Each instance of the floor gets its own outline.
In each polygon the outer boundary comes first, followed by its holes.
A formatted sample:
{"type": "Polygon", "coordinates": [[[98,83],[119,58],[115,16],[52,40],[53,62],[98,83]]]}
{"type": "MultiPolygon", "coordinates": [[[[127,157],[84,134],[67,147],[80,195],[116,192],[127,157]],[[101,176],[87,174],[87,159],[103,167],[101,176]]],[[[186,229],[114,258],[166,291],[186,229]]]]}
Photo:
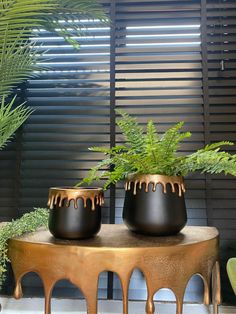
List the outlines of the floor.
{"type": "MultiPolygon", "coordinates": [[[[1,314],[43,314],[43,307],[44,303],[43,299],[34,298],[32,299],[27,299],[15,300],[11,298],[0,298],[0,301],[2,305],[2,310],[1,314]]],[[[86,314],[86,308],[85,301],[77,300],[63,300],[53,299],[52,304],[52,314],[86,314]]],[[[118,301],[99,301],[98,310],[98,314],[115,314],[122,313],[122,302],[118,301]]],[[[212,314],[212,307],[209,308],[203,305],[191,304],[185,304],[184,309],[184,314],[212,314]]],[[[161,314],[171,314],[175,313],[175,305],[168,303],[156,303],[156,313],[161,314]]],[[[130,302],[129,307],[129,314],[145,314],[145,302],[130,302]]],[[[219,313],[222,314],[236,314],[236,307],[231,307],[221,306],[219,313]]]]}

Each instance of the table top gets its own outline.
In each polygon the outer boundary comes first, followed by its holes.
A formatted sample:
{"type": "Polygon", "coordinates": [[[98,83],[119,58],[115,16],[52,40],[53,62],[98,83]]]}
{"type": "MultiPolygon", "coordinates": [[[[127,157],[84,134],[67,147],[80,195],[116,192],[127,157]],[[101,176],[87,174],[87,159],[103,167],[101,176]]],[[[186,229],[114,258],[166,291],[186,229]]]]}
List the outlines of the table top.
{"type": "Polygon", "coordinates": [[[126,226],[122,224],[103,224],[99,233],[95,237],[87,239],[77,240],[64,240],[53,237],[48,230],[42,228],[35,232],[26,234],[22,236],[12,239],[10,241],[22,243],[33,244],[52,245],[57,246],[66,245],[82,247],[109,248],[138,248],[159,247],[182,246],[195,244],[217,238],[219,234],[216,228],[212,227],[186,226],[179,234],[172,236],[146,236],[134,233],[128,230],[126,226]]]}

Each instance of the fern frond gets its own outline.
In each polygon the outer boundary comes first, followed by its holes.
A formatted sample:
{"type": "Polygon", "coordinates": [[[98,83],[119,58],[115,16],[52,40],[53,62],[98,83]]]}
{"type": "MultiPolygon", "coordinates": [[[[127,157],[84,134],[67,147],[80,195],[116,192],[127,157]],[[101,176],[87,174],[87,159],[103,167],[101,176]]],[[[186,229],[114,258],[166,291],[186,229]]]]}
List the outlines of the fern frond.
{"type": "Polygon", "coordinates": [[[184,126],[184,122],[180,122],[174,126],[166,131],[163,135],[161,139],[160,148],[162,149],[163,153],[163,158],[168,160],[174,158],[177,150],[178,150],[181,141],[191,136],[191,132],[180,133],[180,129],[184,126]]]}
{"type": "Polygon", "coordinates": [[[80,182],[75,185],[78,187],[84,185],[82,184],[89,185],[94,181],[98,181],[107,176],[107,171],[100,171],[109,167],[112,163],[112,159],[108,158],[107,158],[98,163],[95,167],[91,168],[89,172],[87,177],[85,178],[80,182]]]}
{"type": "Polygon", "coordinates": [[[157,162],[157,151],[156,146],[158,142],[158,137],[156,129],[154,124],[152,120],[150,120],[147,125],[147,131],[145,139],[146,149],[146,153],[149,158],[155,163],[157,162]]]}
{"type": "Polygon", "coordinates": [[[103,187],[106,190],[111,184],[115,184],[119,181],[123,180],[125,177],[127,173],[127,170],[125,166],[123,165],[118,165],[120,166],[115,166],[112,172],[109,173],[109,177],[108,179],[105,183],[103,187]]]}
{"type": "Polygon", "coordinates": [[[208,144],[202,149],[202,151],[206,151],[213,150],[220,148],[222,146],[230,146],[234,145],[234,143],[229,141],[221,141],[219,142],[208,144]]]}
{"type": "Polygon", "coordinates": [[[106,155],[111,155],[124,151],[128,150],[127,149],[127,147],[123,145],[118,145],[116,146],[111,148],[101,147],[93,147],[87,148],[91,151],[98,152],[100,152],[106,155]]]}
{"type": "Polygon", "coordinates": [[[191,172],[199,171],[203,173],[222,173],[236,175],[236,156],[220,150],[221,147],[227,145],[233,145],[233,143],[226,141],[210,144],[192,154],[185,156],[178,156],[178,151],[181,141],[191,136],[191,132],[180,132],[183,126],[183,122],[178,123],[164,133],[160,138],[152,121],[148,121],[146,135],[141,127],[136,120],[123,111],[117,110],[117,112],[123,116],[117,123],[125,136],[126,141],[124,145],[109,148],[93,147],[90,150],[100,152],[110,157],[91,169],[88,176],[83,181],[89,184],[98,179],[106,179],[104,186],[105,190],[111,184],[115,184],[119,181],[126,178],[129,173],[148,174],[157,174],[171,176],[184,176],[191,172]],[[105,171],[101,172],[103,167],[106,167],[105,171]]]}
{"type": "Polygon", "coordinates": [[[200,150],[188,156],[182,161],[182,165],[180,165],[180,170],[182,175],[186,175],[191,172],[199,171],[203,173],[220,173],[222,172],[226,174],[236,175],[236,155],[232,155],[224,151],[212,150],[208,150],[204,151],[200,150]]]}

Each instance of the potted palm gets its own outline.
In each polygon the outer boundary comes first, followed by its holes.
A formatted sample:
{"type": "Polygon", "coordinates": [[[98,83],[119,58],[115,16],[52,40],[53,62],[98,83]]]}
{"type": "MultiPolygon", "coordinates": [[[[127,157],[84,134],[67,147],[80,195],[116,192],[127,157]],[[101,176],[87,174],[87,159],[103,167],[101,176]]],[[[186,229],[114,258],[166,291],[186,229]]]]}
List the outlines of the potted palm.
{"type": "MultiPolygon", "coordinates": [[[[68,1],[60,0],[36,0],[32,1],[24,0],[1,0],[0,3],[0,103],[0,151],[5,147],[16,131],[27,119],[33,110],[29,108],[23,103],[19,104],[16,95],[18,86],[29,78],[36,76],[36,72],[45,69],[41,64],[44,52],[41,52],[43,48],[37,49],[36,41],[32,39],[42,29],[58,34],[77,49],[79,46],[78,40],[79,36],[83,35],[82,29],[77,22],[78,19],[96,19],[106,22],[107,17],[103,9],[96,0],[72,0],[68,1]],[[68,29],[68,22],[70,26],[68,29]]],[[[0,231],[0,288],[4,281],[8,261],[7,254],[7,242],[11,237],[18,236],[26,232],[30,232],[36,230],[39,226],[48,226],[49,213],[47,209],[39,209],[26,214],[20,218],[7,223],[1,226],[0,231]]]]}
{"type": "Polygon", "coordinates": [[[236,155],[232,155],[224,151],[220,151],[221,146],[234,144],[230,142],[224,141],[207,145],[203,148],[191,154],[183,156],[178,154],[178,149],[181,141],[191,136],[191,132],[181,132],[184,123],[180,122],[169,129],[163,134],[159,136],[152,120],[147,123],[146,131],[137,123],[136,119],[130,116],[125,111],[116,110],[122,117],[117,123],[125,138],[125,143],[111,148],[93,147],[89,150],[104,153],[106,158],[92,168],[87,176],[78,186],[82,184],[90,184],[94,181],[106,178],[104,189],[108,188],[110,184],[115,184],[121,180],[125,180],[125,188],[126,192],[123,213],[123,219],[128,228],[133,231],[150,235],[169,235],[178,233],[186,224],[187,218],[184,197],[185,187],[183,177],[189,173],[197,171],[209,173],[222,173],[236,175],[236,155]]]}

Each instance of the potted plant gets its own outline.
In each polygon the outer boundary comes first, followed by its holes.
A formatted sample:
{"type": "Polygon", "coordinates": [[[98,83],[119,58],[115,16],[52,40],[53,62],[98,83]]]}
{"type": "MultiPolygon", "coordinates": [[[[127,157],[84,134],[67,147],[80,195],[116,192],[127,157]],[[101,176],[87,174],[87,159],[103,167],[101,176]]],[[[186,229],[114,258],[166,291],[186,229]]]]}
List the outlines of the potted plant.
{"type": "MultiPolygon", "coordinates": [[[[107,23],[108,19],[102,7],[97,0],[72,0],[68,1],[58,0],[36,0],[31,2],[22,0],[2,0],[0,6],[1,11],[0,20],[0,130],[0,150],[5,146],[7,142],[18,128],[22,125],[32,112],[31,108],[26,108],[25,103],[17,105],[15,101],[17,96],[12,96],[12,90],[17,87],[28,78],[36,76],[36,71],[39,72],[44,69],[42,59],[44,52],[42,47],[37,48],[37,39],[35,38],[42,29],[60,35],[77,49],[79,48],[78,40],[84,33],[84,25],[78,25],[78,19],[97,20],[107,23]]],[[[79,218],[87,219],[86,221],[80,220],[79,226],[84,228],[90,222],[90,228],[86,233],[84,229],[80,229],[76,231],[71,229],[72,233],[70,237],[86,236],[95,233],[99,230],[101,221],[101,214],[99,209],[103,192],[96,190],[87,188],[83,195],[82,189],[72,189],[67,189],[69,194],[78,197],[78,193],[82,197],[88,196],[87,201],[83,201],[87,207],[91,206],[91,212],[84,211],[83,216],[80,209],[82,205],[76,202],[73,207],[69,199],[70,207],[70,211],[65,205],[66,209],[62,217],[62,209],[58,209],[59,204],[55,205],[59,212],[50,211],[50,229],[56,228],[55,233],[61,235],[60,230],[60,226],[64,224],[63,235],[65,237],[65,222],[70,220],[70,228],[74,227],[79,218]],[[99,198],[99,204],[91,205],[91,200],[96,202],[99,198]],[[58,227],[53,220],[55,215],[56,223],[61,222],[58,227]],[[77,213],[81,213],[81,218],[77,213]],[[79,209],[75,210],[78,205],[79,209]],[[95,211],[93,207],[97,207],[95,211]],[[66,218],[70,214],[70,218],[66,218]]],[[[59,194],[63,188],[60,188],[59,194]]]]}
{"type": "Polygon", "coordinates": [[[61,187],[54,187],[49,189],[48,206],[50,211],[48,227],[50,231],[56,238],[69,239],[80,239],[92,237],[99,232],[101,225],[101,207],[104,202],[103,188],[61,187]]]}
{"type": "Polygon", "coordinates": [[[130,116],[125,111],[116,110],[122,117],[117,123],[125,138],[125,143],[111,148],[93,147],[89,150],[104,153],[106,158],[92,168],[86,178],[81,181],[78,185],[85,184],[90,184],[94,181],[106,178],[104,189],[108,188],[110,184],[115,184],[121,180],[126,180],[125,185],[126,194],[124,203],[123,216],[124,221],[128,228],[133,231],[150,235],[169,235],[178,233],[186,224],[187,218],[184,197],[185,187],[183,177],[189,173],[197,171],[209,173],[222,173],[236,175],[236,155],[232,155],[224,151],[220,151],[221,146],[234,144],[230,142],[224,141],[207,145],[203,148],[191,154],[183,156],[178,154],[178,149],[181,141],[191,136],[191,132],[181,132],[184,123],[180,122],[169,129],[162,135],[159,135],[152,120],[147,123],[146,131],[137,123],[136,119],[130,116]]]}

